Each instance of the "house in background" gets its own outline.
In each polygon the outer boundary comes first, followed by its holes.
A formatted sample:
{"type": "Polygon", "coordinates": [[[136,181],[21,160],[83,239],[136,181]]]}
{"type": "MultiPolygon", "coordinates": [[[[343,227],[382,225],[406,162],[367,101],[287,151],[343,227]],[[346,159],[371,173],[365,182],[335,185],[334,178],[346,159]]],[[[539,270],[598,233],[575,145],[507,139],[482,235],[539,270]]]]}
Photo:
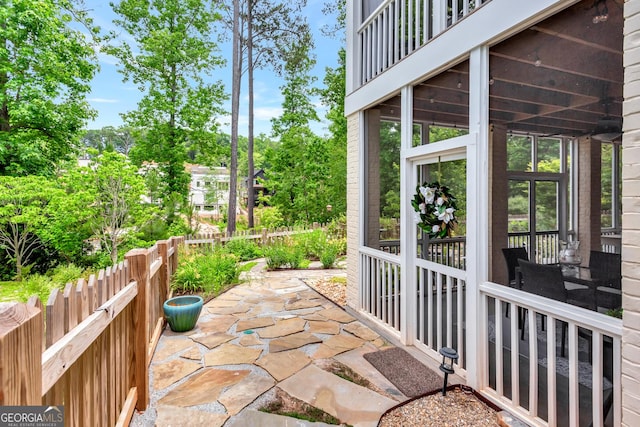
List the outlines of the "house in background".
{"type": "MultiPolygon", "coordinates": [[[[259,197],[267,194],[266,188],[264,184],[265,180],[265,174],[264,169],[260,169],[254,173],[253,178],[254,205],[254,206],[258,206],[260,202],[259,197]]],[[[248,206],[248,178],[244,178],[242,182],[242,198],[244,206],[248,206]]]]}
{"type": "Polygon", "coordinates": [[[347,3],[347,80],[345,110],[348,121],[348,304],[392,336],[441,362],[440,348],[451,347],[460,354],[455,371],[484,396],[533,425],[640,425],[640,287],[640,238],[639,133],[640,96],[640,0],[361,0],[347,3]],[[622,253],[621,319],[511,287],[502,248],[525,246],[531,261],[556,264],[564,241],[579,241],[580,256],[586,265],[592,251],[616,251],[622,253]],[[418,184],[437,181],[449,187],[458,200],[457,227],[449,239],[430,238],[418,228],[412,202],[418,184]],[[400,196],[400,240],[388,243],[379,234],[390,195],[400,196]]]}
{"type": "Polygon", "coordinates": [[[192,164],[188,164],[184,167],[191,177],[189,193],[189,199],[199,216],[208,216],[217,218],[224,214],[228,205],[229,197],[229,188],[230,176],[227,167],[211,167],[192,164]]]}

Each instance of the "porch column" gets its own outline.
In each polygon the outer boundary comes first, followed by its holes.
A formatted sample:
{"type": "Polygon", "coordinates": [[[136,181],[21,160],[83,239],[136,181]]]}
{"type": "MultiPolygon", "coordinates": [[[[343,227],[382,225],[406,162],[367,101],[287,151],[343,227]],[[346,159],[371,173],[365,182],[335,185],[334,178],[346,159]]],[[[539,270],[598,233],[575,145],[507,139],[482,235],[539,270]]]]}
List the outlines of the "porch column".
{"type": "MultiPolygon", "coordinates": [[[[640,363],[640,292],[640,106],[640,57],[637,53],[640,36],[640,0],[629,0],[624,3],[625,20],[624,25],[624,63],[625,67],[624,80],[625,103],[623,109],[624,132],[622,142],[622,205],[623,209],[622,230],[622,305],[624,310],[623,319],[622,352],[622,410],[622,426],[640,426],[640,378],[638,374],[640,363]]],[[[618,410],[618,402],[614,401],[614,410],[618,410]]]]}
{"type": "Polygon", "coordinates": [[[366,135],[365,146],[366,168],[366,194],[365,207],[366,227],[365,243],[368,247],[379,249],[380,233],[380,110],[374,109],[367,110],[366,121],[366,135]]]}
{"type": "Polygon", "coordinates": [[[577,224],[578,234],[577,238],[580,242],[580,253],[584,262],[588,262],[590,249],[601,250],[600,236],[601,230],[601,143],[588,136],[578,138],[578,186],[577,190],[578,210],[577,224]]]}
{"type": "Polygon", "coordinates": [[[361,136],[363,114],[357,113],[347,116],[347,213],[346,217],[347,237],[347,283],[346,300],[348,306],[355,309],[359,309],[359,248],[362,242],[361,203],[360,185],[362,180],[361,167],[362,140],[361,136]]]}
{"type": "Polygon", "coordinates": [[[490,257],[489,280],[495,283],[508,285],[508,274],[501,248],[508,247],[508,196],[507,155],[507,132],[505,127],[491,124],[490,128],[489,151],[489,224],[489,249],[490,257]]]}

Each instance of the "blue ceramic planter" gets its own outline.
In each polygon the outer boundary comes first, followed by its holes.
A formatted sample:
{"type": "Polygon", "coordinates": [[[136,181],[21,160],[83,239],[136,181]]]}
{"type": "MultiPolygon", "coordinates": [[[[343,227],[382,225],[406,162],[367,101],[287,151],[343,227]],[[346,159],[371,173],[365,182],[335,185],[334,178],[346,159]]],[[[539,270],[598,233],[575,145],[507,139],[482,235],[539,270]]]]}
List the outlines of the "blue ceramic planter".
{"type": "Polygon", "coordinates": [[[195,326],[203,306],[203,299],[199,296],[192,296],[178,296],[168,300],[163,304],[164,314],[173,332],[184,332],[193,329],[195,326]]]}

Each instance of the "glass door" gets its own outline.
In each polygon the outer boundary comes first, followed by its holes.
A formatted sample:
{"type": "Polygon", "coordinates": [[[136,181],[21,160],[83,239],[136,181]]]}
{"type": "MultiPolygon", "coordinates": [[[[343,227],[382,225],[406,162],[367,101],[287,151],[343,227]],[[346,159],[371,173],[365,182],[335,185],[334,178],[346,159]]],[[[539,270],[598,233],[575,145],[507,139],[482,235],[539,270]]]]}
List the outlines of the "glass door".
{"type": "Polygon", "coordinates": [[[508,217],[509,247],[526,246],[530,259],[540,263],[552,263],[557,262],[559,240],[566,240],[566,229],[567,207],[563,174],[554,174],[546,176],[514,177],[509,180],[508,193],[508,217]]]}

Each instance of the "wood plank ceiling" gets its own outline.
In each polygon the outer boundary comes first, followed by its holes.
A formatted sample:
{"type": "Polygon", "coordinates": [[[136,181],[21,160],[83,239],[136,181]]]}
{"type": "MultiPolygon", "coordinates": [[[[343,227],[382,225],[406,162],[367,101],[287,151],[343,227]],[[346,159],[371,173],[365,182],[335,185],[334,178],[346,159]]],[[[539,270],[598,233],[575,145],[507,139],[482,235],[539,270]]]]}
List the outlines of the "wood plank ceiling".
{"type": "MultiPolygon", "coordinates": [[[[503,126],[510,132],[572,137],[605,132],[619,132],[622,121],[623,73],[623,0],[590,0],[581,2],[490,48],[490,122],[503,126]],[[606,7],[607,21],[594,23],[594,16],[604,14],[606,7]]],[[[464,128],[468,127],[468,60],[414,88],[414,118],[417,122],[452,125],[464,128]]],[[[380,107],[383,117],[397,117],[400,110],[397,97],[383,103],[380,107]]]]}

